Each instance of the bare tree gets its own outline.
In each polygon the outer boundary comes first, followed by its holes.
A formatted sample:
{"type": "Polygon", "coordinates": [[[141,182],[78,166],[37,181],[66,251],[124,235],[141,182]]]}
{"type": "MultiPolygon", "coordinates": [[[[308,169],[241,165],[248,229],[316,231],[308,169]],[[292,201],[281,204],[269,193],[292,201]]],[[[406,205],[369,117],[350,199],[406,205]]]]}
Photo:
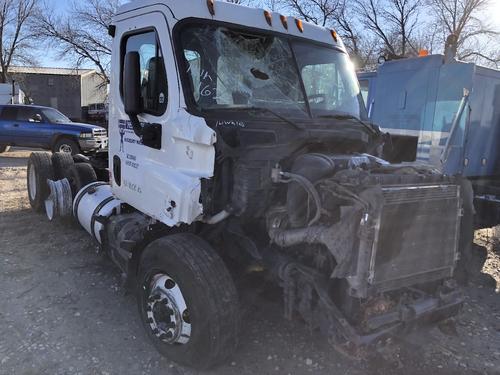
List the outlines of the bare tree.
{"type": "Polygon", "coordinates": [[[284,7],[289,9],[292,13],[307,22],[313,23],[324,27],[332,25],[335,19],[335,12],[340,3],[340,0],[285,0],[283,3],[284,7]]]}
{"type": "Polygon", "coordinates": [[[354,0],[357,12],[367,30],[368,30],[379,38],[383,44],[386,53],[391,57],[404,57],[418,52],[411,41],[417,28],[417,24],[419,12],[423,4],[421,0],[354,0]]]}
{"type": "Polygon", "coordinates": [[[333,17],[334,19],[334,26],[341,36],[357,68],[362,69],[375,63],[376,52],[379,48],[379,44],[372,35],[367,35],[356,21],[357,17],[356,11],[351,2],[348,3],[346,0],[343,0],[338,3],[333,17]]]}
{"type": "Polygon", "coordinates": [[[471,60],[481,59],[490,64],[498,67],[500,64],[500,48],[497,43],[495,48],[491,48],[492,43],[494,45],[500,35],[500,31],[489,25],[481,19],[492,4],[490,0],[430,0],[430,5],[436,16],[436,24],[442,32],[442,45],[449,35],[454,35],[457,41],[458,57],[461,59],[471,60]]]}
{"type": "Polygon", "coordinates": [[[0,76],[0,82],[4,83],[7,82],[9,69],[12,63],[32,63],[33,61],[30,51],[31,47],[32,35],[28,24],[32,21],[37,9],[38,0],[4,0],[0,2],[0,65],[1,69],[0,76]]]}
{"type": "Polygon", "coordinates": [[[37,23],[38,36],[47,40],[50,46],[59,52],[60,58],[71,59],[77,67],[90,63],[94,66],[105,82],[109,82],[109,74],[112,39],[108,35],[108,26],[120,3],[120,0],[88,0],[84,2],[72,2],[70,11],[64,16],[57,16],[51,7],[46,6],[37,23]]]}
{"type": "Polygon", "coordinates": [[[367,37],[363,35],[357,22],[355,11],[351,3],[346,0],[282,0],[280,5],[291,13],[307,22],[313,23],[317,25],[334,29],[338,32],[345,44],[347,49],[359,69],[372,62],[374,49],[373,43],[367,43],[367,37]]]}

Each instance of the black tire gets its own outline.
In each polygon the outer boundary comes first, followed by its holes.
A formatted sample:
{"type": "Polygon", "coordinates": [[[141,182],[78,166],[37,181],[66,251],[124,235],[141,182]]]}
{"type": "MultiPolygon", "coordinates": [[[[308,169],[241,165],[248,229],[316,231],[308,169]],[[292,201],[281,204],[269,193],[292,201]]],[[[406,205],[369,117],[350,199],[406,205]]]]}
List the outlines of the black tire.
{"type": "Polygon", "coordinates": [[[54,175],[50,153],[44,152],[34,152],[29,156],[27,171],[27,185],[28,195],[31,207],[36,211],[40,212],[44,212],[45,208],[44,202],[50,193],[49,187],[47,183],[47,179],[53,179],[54,175]]]}
{"type": "Polygon", "coordinates": [[[138,271],[137,298],[141,319],[148,335],[160,353],[177,363],[198,369],[207,369],[220,363],[233,353],[237,344],[238,327],[239,321],[237,292],[233,281],[221,258],[207,242],[192,234],[182,233],[171,235],[155,240],[144,249],[138,271]],[[192,325],[191,335],[187,343],[166,343],[156,336],[147,317],[150,298],[152,277],[164,272],[177,283],[185,300],[188,312],[189,320],[192,325]]]}
{"type": "Polygon", "coordinates": [[[54,176],[56,180],[58,180],[69,177],[69,172],[71,168],[74,164],[73,158],[71,154],[63,152],[57,152],[52,154],[52,163],[54,171],[54,176]]]}
{"type": "Polygon", "coordinates": [[[68,153],[72,155],[78,154],[81,152],[79,144],[74,140],[69,138],[64,137],[60,137],[54,144],[52,150],[54,153],[59,152],[64,152],[68,153]]]}
{"type": "Polygon", "coordinates": [[[10,146],[6,145],[0,145],[0,154],[6,152],[8,152],[10,148],[10,146]]]}
{"type": "Polygon", "coordinates": [[[82,154],[75,154],[77,155],[73,155],[74,164],[75,163],[89,163],[90,161],[89,157],[86,156],[82,154]]]}
{"type": "Polygon", "coordinates": [[[95,172],[93,168],[90,164],[86,163],[77,163],[73,164],[69,170],[68,177],[72,191],[73,197],[75,197],[78,191],[83,187],[93,182],[97,182],[97,177],[95,172]]]}

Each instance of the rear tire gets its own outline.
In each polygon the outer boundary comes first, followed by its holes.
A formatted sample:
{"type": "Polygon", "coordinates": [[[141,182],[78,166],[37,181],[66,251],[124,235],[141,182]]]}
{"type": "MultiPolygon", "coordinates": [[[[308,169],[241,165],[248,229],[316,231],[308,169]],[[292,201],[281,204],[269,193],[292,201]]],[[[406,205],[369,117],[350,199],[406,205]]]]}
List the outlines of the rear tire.
{"type": "Polygon", "coordinates": [[[93,182],[97,182],[97,177],[95,172],[93,168],[90,164],[86,163],[77,163],[73,164],[69,170],[68,177],[74,198],[79,190],[85,186],[93,182]]]}
{"type": "Polygon", "coordinates": [[[154,241],[147,246],[142,255],[138,273],[137,298],[141,319],[148,335],[159,352],[174,361],[187,366],[199,369],[207,369],[225,360],[234,350],[237,344],[238,322],[238,301],[234,283],[222,260],[209,244],[197,236],[185,233],[166,236],[154,241]],[[165,326],[160,318],[158,322],[154,311],[160,309],[165,299],[181,295],[180,303],[175,301],[172,306],[186,306],[186,310],[171,314],[165,326]],[[161,328],[170,326],[173,332],[189,333],[188,338],[183,334],[178,337],[179,342],[172,342],[176,337],[161,328]],[[172,297],[168,297],[167,281],[161,289],[162,280],[166,280],[180,291],[171,292],[172,297]],[[173,321],[173,316],[180,316],[180,319],[173,321]],[[189,323],[189,330],[183,325],[189,323]],[[157,285],[158,279],[161,285],[157,285]]]}
{"type": "Polygon", "coordinates": [[[73,155],[77,154],[81,152],[80,147],[77,142],[72,139],[64,137],[62,137],[57,140],[53,146],[52,150],[54,153],[59,152],[64,152],[73,155]]]}
{"type": "Polygon", "coordinates": [[[6,152],[8,152],[10,148],[10,146],[6,145],[0,145],[0,154],[6,152]]]}
{"type": "Polygon", "coordinates": [[[69,176],[69,172],[71,168],[74,164],[73,158],[71,154],[64,152],[57,152],[52,154],[52,163],[54,171],[54,176],[56,180],[60,180],[69,176]]]}
{"type": "Polygon", "coordinates": [[[27,185],[30,204],[33,209],[38,212],[44,212],[45,206],[44,202],[51,192],[47,183],[47,179],[53,179],[54,175],[50,153],[44,152],[34,152],[29,156],[27,171],[27,185]]]}

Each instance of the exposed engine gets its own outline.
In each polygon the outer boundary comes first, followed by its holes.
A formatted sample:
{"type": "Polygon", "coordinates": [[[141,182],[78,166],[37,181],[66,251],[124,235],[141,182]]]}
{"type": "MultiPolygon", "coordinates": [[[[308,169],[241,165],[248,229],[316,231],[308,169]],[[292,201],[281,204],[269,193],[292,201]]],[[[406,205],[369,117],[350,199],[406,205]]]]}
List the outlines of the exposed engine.
{"type": "Polygon", "coordinates": [[[460,187],[453,178],[443,176],[432,169],[410,165],[392,165],[369,155],[330,155],[314,153],[302,155],[295,160],[290,172],[274,171],[274,181],[288,185],[285,206],[274,206],[268,213],[268,233],[272,242],[282,248],[290,248],[304,244],[319,245],[333,257],[330,278],[347,278],[352,290],[351,294],[357,297],[368,297],[370,290],[385,291],[415,284],[420,280],[427,282],[452,276],[458,256],[458,245],[461,205],[460,187]]]}
{"type": "Polygon", "coordinates": [[[459,257],[459,239],[462,198],[460,181],[423,165],[409,164],[392,165],[376,157],[366,154],[333,154],[314,152],[301,154],[290,163],[273,164],[264,160],[250,168],[243,164],[235,167],[234,186],[230,195],[233,209],[240,221],[230,220],[225,224],[230,233],[237,233],[239,247],[245,249],[252,257],[265,263],[279,275],[285,291],[285,315],[291,317],[295,310],[315,326],[322,324],[342,329],[343,338],[351,330],[347,341],[361,343],[372,340],[387,332],[382,328],[392,324],[402,324],[402,320],[418,317],[426,311],[442,309],[447,313],[460,307],[459,296],[452,281],[442,281],[451,279],[459,257]],[[367,337],[359,336],[350,324],[368,332],[379,330],[378,334],[367,337]],[[266,242],[259,239],[264,224],[268,235],[266,242]],[[440,299],[426,294],[430,290],[440,292],[440,299]],[[343,328],[341,323],[344,316],[349,316],[343,328]],[[331,314],[317,319],[326,310],[331,314]]]}

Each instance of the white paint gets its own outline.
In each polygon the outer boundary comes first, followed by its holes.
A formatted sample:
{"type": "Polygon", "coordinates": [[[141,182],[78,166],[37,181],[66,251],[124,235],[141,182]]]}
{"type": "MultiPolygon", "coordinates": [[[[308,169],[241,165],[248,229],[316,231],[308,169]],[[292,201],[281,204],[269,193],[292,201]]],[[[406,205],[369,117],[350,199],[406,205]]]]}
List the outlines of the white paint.
{"type": "MultiPolygon", "coordinates": [[[[109,139],[110,171],[113,170],[113,156],[118,155],[122,161],[122,182],[120,186],[112,181],[112,192],[119,199],[151,217],[171,226],[183,223],[191,223],[202,218],[203,208],[199,202],[201,191],[201,178],[209,178],[213,176],[215,157],[214,145],[216,141],[215,132],[208,126],[203,118],[193,116],[187,113],[170,36],[176,24],[186,18],[200,18],[210,20],[215,20],[303,37],[334,45],[345,51],[345,48],[339,37],[336,43],[328,29],[305,23],[303,33],[297,28],[294,17],[287,17],[288,29],[284,29],[278,13],[272,13],[272,27],[266,22],[263,9],[255,9],[224,2],[215,2],[215,16],[210,16],[206,0],[186,0],[181,2],[172,0],[144,0],[125,4],[118,11],[113,21],[116,28],[113,47],[110,98],[109,139]],[[129,120],[125,113],[119,89],[120,85],[120,49],[123,34],[133,31],[155,27],[157,31],[167,71],[168,91],[166,98],[168,105],[165,114],[161,116],[142,115],[139,121],[162,124],[162,143],[160,151],[137,144],[138,138],[129,130],[122,129],[120,134],[119,122],[129,120]],[[130,154],[135,162],[124,165],[130,154]],[[122,143],[122,138],[128,141],[122,143]]],[[[233,126],[245,126],[241,122],[233,126]]]]}
{"type": "MultiPolygon", "coordinates": [[[[79,223],[88,233],[92,235],[92,219],[95,209],[106,199],[113,196],[110,185],[102,185],[98,182],[88,185],[80,190],[75,197],[73,211],[79,223]],[[89,192],[83,193],[89,185],[95,185],[94,189],[89,192]],[[78,206],[75,205],[79,202],[78,206]]],[[[109,202],[102,207],[97,214],[100,216],[110,217],[115,209],[122,203],[119,200],[115,199],[109,202]]],[[[104,226],[97,221],[94,222],[94,229],[95,239],[101,244],[101,240],[100,232],[104,226]]]]}

